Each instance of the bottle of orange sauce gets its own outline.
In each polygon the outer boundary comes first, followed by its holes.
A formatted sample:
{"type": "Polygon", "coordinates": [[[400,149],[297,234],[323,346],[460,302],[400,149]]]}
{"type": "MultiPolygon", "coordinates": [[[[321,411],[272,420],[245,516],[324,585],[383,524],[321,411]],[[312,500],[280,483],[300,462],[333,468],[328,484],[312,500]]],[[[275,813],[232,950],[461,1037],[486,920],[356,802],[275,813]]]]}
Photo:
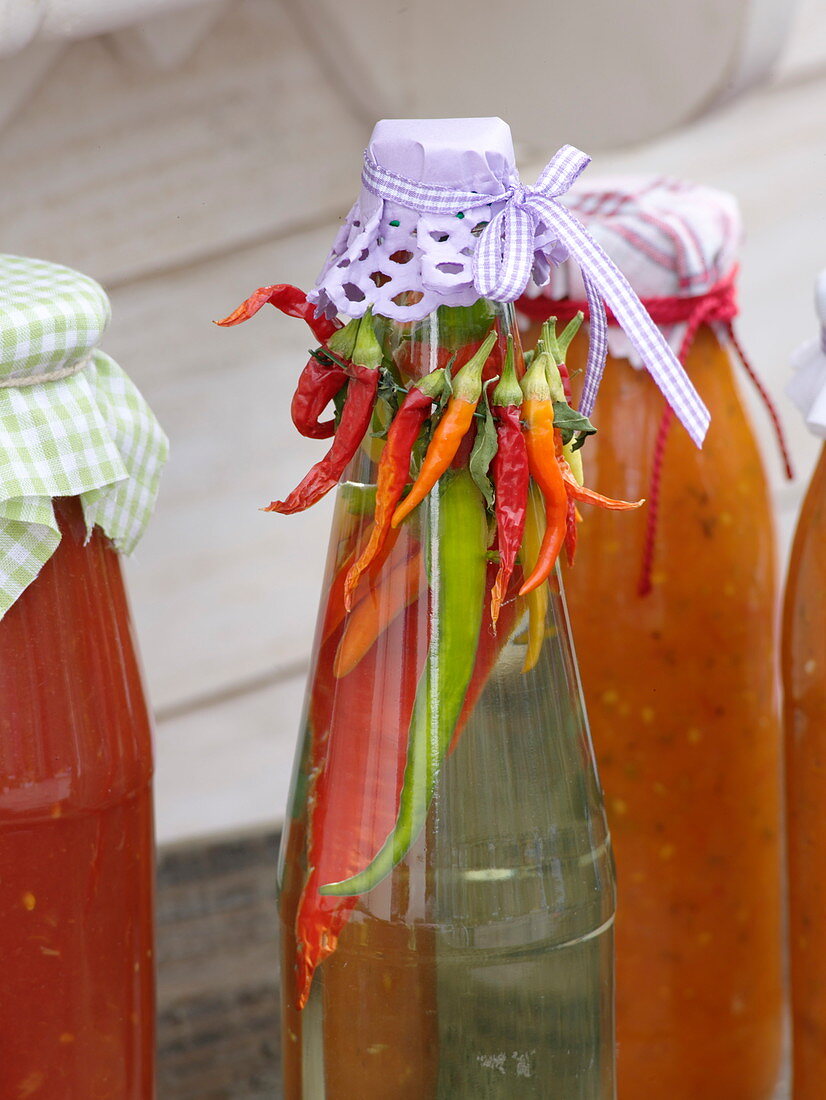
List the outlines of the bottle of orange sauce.
{"type": "MultiPolygon", "coordinates": [[[[823,946],[823,931],[826,926],[826,894],[823,887],[823,872],[826,865],[826,612],[826,448],[824,444],[803,504],[794,539],[786,588],[783,623],[783,664],[790,913],[789,917],[793,1034],[794,1100],[815,1100],[823,1095],[826,1079],[826,951],[823,946]]],[[[808,428],[817,437],[826,441],[826,270],[818,280],[817,303],[821,327],[820,338],[800,349],[795,360],[797,371],[787,390],[803,414],[808,428]]]]}
{"type": "Polygon", "coordinates": [[[109,320],[109,302],[97,283],[63,266],[0,254],[0,660],[0,1096],[12,1100],[150,1100],[154,1095],[154,865],[151,732],[118,552],[130,550],[139,539],[153,507],[167,442],[144,400],[118,365],[96,346],[109,320]]]}
{"type": "MultiPolygon", "coordinates": [[[[607,512],[587,516],[588,531],[564,580],[615,851],[618,881],[617,946],[618,1088],[619,1100],[771,1100],[782,1071],[783,1031],[780,708],[777,690],[775,543],[767,484],[757,439],[743,406],[733,369],[736,268],[741,218],[731,195],[663,178],[617,178],[574,189],[564,199],[627,277],[680,358],[711,414],[711,425],[702,451],[676,430],[660,393],[609,316],[609,352],[597,408],[598,431],[586,448],[587,482],[601,493],[620,499],[647,498],[647,506],[630,516],[607,512]]],[[[554,314],[563,321],[588,305],[582,283],[570,262],[553,272],[550,287],[519,302],[528,327],[554,314]]],[[[578,337],[567,362],[575,394],[582,391],[586,341],[578,337]]]]}

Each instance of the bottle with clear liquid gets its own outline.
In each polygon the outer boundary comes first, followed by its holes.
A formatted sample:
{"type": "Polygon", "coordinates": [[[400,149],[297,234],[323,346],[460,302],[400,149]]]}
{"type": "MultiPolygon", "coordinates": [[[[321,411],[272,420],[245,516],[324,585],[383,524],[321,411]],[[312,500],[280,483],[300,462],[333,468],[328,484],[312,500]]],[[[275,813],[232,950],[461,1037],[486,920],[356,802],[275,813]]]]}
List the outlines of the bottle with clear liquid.
{"type": "MultiPolygon", "coordinates": [[[[552,1097],[556,1100],[611,1100],[614,1096],[613,954],[614,881],[610,845],[561,584],[556,574],[532,598],[518,596],[524,565],[517,566],[494,633],[490,615],[490,588],[497,567],[489,552],[489,518],[464,452],[398,531],[349,614],[343,604],[343,579],[368,534],[375,509],[376,463],[382,445],[381,413],[340,485],[279,870],[285,1095],[290,1100],[472,1100],[552,1097]],[[358,892],[344,893],[339,885],[376,864],[412,798],[421,810],[380,877],[358,892]],[[423,732],[440,729],[445,751],[413,767],[423,732]]],[[[498,334],[488,373],[498,373],[513,320],[510,308],[479,302],[470,308],[439,309],[415,325],[377,320],[377,332],[400,385],[407,386],[452,359],[454,372],[477,348],[493,325],[498,334]]]]}

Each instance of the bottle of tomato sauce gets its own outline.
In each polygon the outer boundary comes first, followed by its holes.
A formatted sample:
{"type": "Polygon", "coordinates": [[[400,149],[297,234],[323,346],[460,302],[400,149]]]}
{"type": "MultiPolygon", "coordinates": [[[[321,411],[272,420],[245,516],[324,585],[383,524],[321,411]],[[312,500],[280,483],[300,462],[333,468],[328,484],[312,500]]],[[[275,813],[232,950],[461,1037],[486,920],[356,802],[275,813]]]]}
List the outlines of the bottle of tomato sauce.
{"type": "MultiPolygon", "coordinates": [[[[783,623],[783,677],[785,712],[788,837],[794,1100],[815,1100],[822,1096],[826,1079],[826,953],[823,946],[823,930],[826,926],[826,892],[822,883],[826,858],[826,594],[826,443],[823,447],[802,507],[794,540],[786,589],[783,623]]],[[[788,389],[813,435],[826,441],[826,270],[818,279],[817,302],[821,326],[821,336],[796,354],[796,373],[788,389]]]]}
{"type": "Polygon", "coordinates": [[[167,441],[143,399],[117,364],[96,347],[109,319],[109,302],[98,284],[66,267],[0,254],[0,960],[0,1096],[16,1100],[146,1100],[154,1095],[154,1005],[152,755],[150,729],[119,560],[139,540],[154,503],[167,441]]]}
{"type": "MultiPolygon", "coordinates": [[[[682,361],[712,416],[702,451],[671,426],[671,417],[653,380],[638,365],[622,332],[608,321],[609,356],[599,397],[598,432],[587,445],[587,482],[603,494],[622,499],[648,498],[640,512],[590,514],[574,567],[564,579],[612,835],[618,875],[617,955],[618,1093],[620,1100],[771,1100],[782,1071],[784,996],[781,917],[781,744],[775,628],[776,609],[775,544],[767,484],[756,435],[745,413],[732,361],[739,217],[733,198],[711,189],[659,178],[622,177],[573,190],[566,199],[630,282],[682,361]]],[[[554,273],[549,296],[523,298],[520,309],[528,325],[554,314],[563,320],[587,306],[585,290],[570,262],[554,273]]],[[[568,366],[577,392],[586,365],[584,340],[571,350],[568,366]]]]}

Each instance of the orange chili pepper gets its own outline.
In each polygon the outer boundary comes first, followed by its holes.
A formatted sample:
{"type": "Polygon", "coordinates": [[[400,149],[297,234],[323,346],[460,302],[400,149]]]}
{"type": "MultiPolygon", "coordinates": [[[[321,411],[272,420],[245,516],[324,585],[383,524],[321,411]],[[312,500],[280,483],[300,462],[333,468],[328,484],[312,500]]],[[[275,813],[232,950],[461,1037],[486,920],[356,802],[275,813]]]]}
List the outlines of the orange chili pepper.
{"type": "MultiPolygon", "coordinates": [[[[336,572],[331,583],[327,599],[327,608],[322,629],[322,640],[326,641],[338,628],[344,620],[349,609],[345,602],[345,592],[346,580],[353,566],[372,538],[373,526],[359,537],[355,545],[344,558],[336,572]]],[[[381,569],[395,548],[399,534],[399,531],[391,531],[369,565],[369,587],[362,585],[355,594],[351,604],[360,602],[371,588],[376,586],[381,569]]],[[[396,562],[391,560],[390,569],[395,568],[396,562]]]]}
{"type": "Polygon", "coordinates": [[[567,527],[568,497],[561,469],[557,459],[557,447],[561,452],[561,435],[554,427],[554,408],[546,373],[550,354],[543,349],[536,353],[521,383],[523,392],[522,417],[526,427],[526,441],[530,474],[540,489],[545,503],[546,527],[535,566],[520,589],[520,595],[525,595],[543,583],[553,570],[564,540],[567,527]]]}
{"type": "Polygon", "coordinates": [[[453,381],[453,394],[434,432],[418,475],[408,495],[394,512],[391,523],[395,529],[428,494],[449,467],[473,421],[473,415],[482,393],[482,371],[497,338],[496,331],[492,330],[476,353],[456,375],[453,381]]]}
{"type": "Polygon", "coordinates": [[[369,651],[381,635],[403,610],[417,599],[420,592],[422,559],[421,552],[417,552],[387,573],[382,583],[372,590],[358,603],[348,619],[334,659],[333,672],[335,678],[339,679],[349,674],[369,651]]]}
{"type": "Polygon", "coordinates": [[[602,507],[609,510],[630,510],[638,508],[645,502],[644,498],[634,502],[626,501],[607,497],[582,485],[577,481],[569,464],[564,458],[558,457],[558,462],[567,493],[572,503],[576,501],[602,507]]]}

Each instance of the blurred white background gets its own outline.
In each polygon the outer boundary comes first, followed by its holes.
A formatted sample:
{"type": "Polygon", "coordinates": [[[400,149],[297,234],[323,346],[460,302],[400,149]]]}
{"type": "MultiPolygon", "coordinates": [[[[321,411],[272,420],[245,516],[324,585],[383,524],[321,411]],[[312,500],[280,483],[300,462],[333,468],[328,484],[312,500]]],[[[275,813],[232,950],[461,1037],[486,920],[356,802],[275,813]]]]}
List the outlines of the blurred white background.
{"type": "Polygon", "coordinates": [[[173,449],[154,526],[127,570],[157,726],[159,838],[164,841],[279,820],[283,815],[327,538],[331,501],[295,518],[265,515],[258,508],[296,483],[322,446],[299,438],[289,422],[289,398],[309,343],[304,327],[267,310],[243,327],[224,331],[210,325],[260,284],[283,281],[309,286],[357,189],[361,153],[375,118],[390,115],[500,114],[514,125],[524,178],[531,182],[557,145],[567,141],[595,154],[591,172],[655,170],[732,190],[741,201],[748,237],[742,260],[740,335],[777,403],[792,441],[798,478],[783,485],[767,419],[747,386],[775,495],[782,554],[817,450],[783,393],[791,349],[815,333],[812,285],[826,259],[826,10],[821,0],[660,0],[647,4],[527,2],[503,9],[491,3],[285,0],[0,0],[0,248],[70,264],[100,279],[111,293],[115,317],[104,346],[135,377],[170,435],[173,449]]]}

